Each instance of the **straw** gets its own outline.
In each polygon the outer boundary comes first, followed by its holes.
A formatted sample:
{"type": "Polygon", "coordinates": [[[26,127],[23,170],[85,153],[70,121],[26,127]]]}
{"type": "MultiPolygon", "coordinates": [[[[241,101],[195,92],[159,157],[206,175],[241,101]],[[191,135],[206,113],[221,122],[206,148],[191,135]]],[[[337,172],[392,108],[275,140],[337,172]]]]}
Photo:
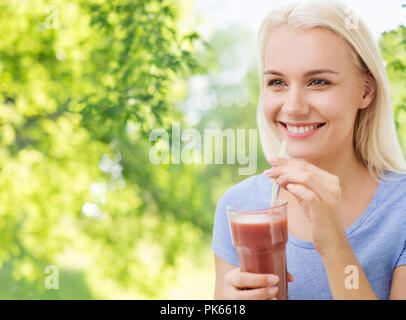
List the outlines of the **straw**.
{"type": "MultiPolygon", "coordinates": [[[[271,207],[273,207],[275,206],[276,194],[276,179],[273,179],[273,182],[271,192],[271,207]]],[[[280,158],[284,155],[285,151],[286,142],[285,139],[282,143],[279,153],[278,157],[280,158]]]]}

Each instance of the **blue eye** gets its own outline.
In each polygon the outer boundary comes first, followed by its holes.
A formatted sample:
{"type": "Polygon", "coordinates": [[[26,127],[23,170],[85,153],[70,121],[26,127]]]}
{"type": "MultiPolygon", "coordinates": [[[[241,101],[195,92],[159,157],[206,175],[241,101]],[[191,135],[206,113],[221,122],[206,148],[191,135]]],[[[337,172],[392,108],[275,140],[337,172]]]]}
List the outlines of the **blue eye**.
{"type": "Polygon", "coordinates": [[[325,80],[319,79],[315,79],[311,81],[311,84],[313,84],[317,86],[320,85],[326,85],[330,84],[330,82],[325,80]]]}
{"type": "MultiPolygon", "coordinates": [[[[330,85],[331,83],[331,82],[326,80],[320,79],[313,79],[310,81],[310,85],[317,86],[330,85]]],[[[267,84],[269,86],[280,87],[285,85],[285,84],[282,80],[278,79],[271,79],[273,80],[269,80],[267,84]]]]}
{"type": "Polygon", "coordinates": [[[278,79],[273,79],[275,80],[271,80],[268,82],[268,86],[280,86],[284,84],[283,81],[282,81],[278,79]]]}

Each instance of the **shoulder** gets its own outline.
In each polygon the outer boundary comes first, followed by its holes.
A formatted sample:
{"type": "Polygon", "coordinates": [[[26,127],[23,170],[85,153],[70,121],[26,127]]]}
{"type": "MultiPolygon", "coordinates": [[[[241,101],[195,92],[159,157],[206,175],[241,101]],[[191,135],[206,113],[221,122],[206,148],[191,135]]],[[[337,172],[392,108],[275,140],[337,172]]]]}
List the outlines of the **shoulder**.
{"type": "Polygon", "coordinates": [[[219,200],[219,204],[225,205],[230,203],[234,203],[244,201],[254,201],[260,199],[265,196],[269,197],[270,196],[269,192],[271,187],[271,179],[263,174],[259,174],[247,178],[236,184],[225,191],[219,200]]]}
{"type": "Polygon", "coordinates": [[[379,204],[378,206],[381,210],[385,217],[389,217],[395,220],[399,223],[404,222],[401,224],[406,226],[406,174],[402,174],[385,171],[380,180],[376,196],[379,204]]]}
{"type": "Polygon", "coordinates": [[[406,196],[406,174],[395,173],[393,172],[385,171],[381,176],[379,188],[379,192],[386,197],[393,199],[403,198],[402,202],[406,201],[405,194],[406,196]]]}

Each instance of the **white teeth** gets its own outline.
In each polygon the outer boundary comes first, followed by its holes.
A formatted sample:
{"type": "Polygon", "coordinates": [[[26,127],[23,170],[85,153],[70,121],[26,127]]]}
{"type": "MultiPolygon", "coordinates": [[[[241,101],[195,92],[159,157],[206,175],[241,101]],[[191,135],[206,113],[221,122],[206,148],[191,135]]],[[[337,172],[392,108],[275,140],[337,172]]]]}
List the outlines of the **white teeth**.
{"type": "Polygon", "coordinates": [[[312,130],[318,127],[316,126],[318,125],[312,126],[304,126],[300,127],[292,126],[287,125],[287,127],[288,131],[297,134],[301,134],[312,130]]]}

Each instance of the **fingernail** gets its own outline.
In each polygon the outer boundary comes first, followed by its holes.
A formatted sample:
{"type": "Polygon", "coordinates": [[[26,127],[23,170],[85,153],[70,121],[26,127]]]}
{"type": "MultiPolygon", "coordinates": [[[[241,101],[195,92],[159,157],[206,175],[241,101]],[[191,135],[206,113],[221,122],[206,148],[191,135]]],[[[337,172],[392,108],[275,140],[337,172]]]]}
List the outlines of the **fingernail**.
{"type": "Polygon", "coordinates": [[[270,291],[268,291],[270,296],[272,296],[276,295],[276,294],[278,291],[278,287],[273,287],[268,290],[270,291]]]}
{"type": "Polygon", "coordinates": [[[268,280],[268,284],[273,285],[277,284],[279,281],[279,277],[275,275],[270,275],[272,276],[269,276],[268,280]]]}
{"type": "Polygon", "coordinates": [[[274,171],[272,168],[270,169],[268,169],[264,171],[264,174],[269,175],[267,174],[272,174],[274,171]]]}

